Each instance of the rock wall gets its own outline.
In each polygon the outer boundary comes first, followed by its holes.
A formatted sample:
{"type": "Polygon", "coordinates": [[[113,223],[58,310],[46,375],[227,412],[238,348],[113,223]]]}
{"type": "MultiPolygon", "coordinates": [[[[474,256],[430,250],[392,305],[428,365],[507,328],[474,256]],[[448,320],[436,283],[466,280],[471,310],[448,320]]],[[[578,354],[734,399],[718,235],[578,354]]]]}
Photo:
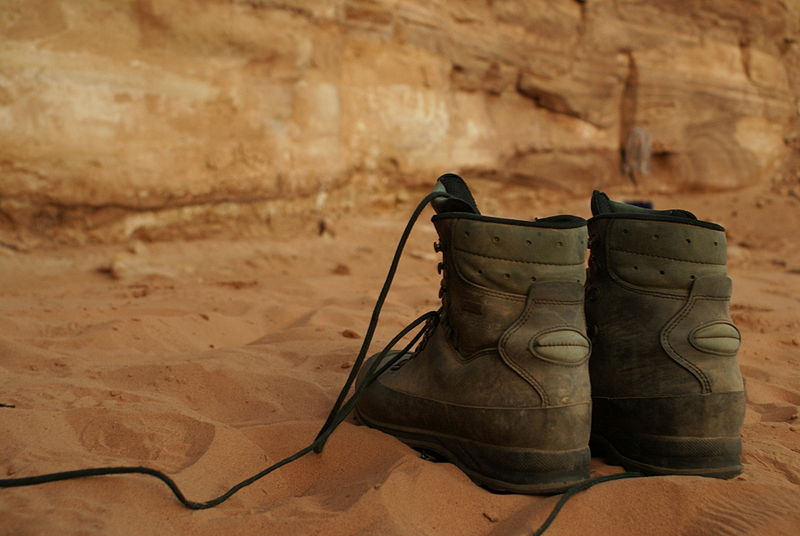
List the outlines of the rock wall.
{"type": "Polygon", "coordinates": [[[77,242],[169,235],[169,228],[185,234],[200,220],[224,229],[237,222],[263,222],[283,212],[345,202],[362,191],[431,182],[441,171],[458,170],[469,174],[580,191],[635,180],[644,188],[736,188],[775,178],[800,151],[800,0],[695,0],[654,2],[643,0],[472,0],[456,2],[417,0],[4,0],[0,2],[0,242],[14,246],[50,241],[77,242]],[[621,150],[633,129],[647,134],[652,145],[651,174],[621,173],[621,150]]]}

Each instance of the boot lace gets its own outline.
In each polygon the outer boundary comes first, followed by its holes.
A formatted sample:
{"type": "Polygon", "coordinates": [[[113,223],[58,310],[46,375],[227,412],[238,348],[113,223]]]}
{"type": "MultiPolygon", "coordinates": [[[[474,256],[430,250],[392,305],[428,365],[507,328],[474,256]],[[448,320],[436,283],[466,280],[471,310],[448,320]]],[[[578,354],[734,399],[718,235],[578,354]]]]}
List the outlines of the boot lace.
{"type": "MultiPolygon", "coordinates": [[[[363,379],[348,397],[366,358],[379,321],[381,311],[394,279],[405,245],[418,218],[428,204],[439,198],[460,199],[452,194],[436,190],[422,199],[412,213],[399,240],[383,285],[376,301],[363,342],[349,374],[325,422],[312,442],[303,448],[235,485],[223,494],[205,501],[194,501],[187,498],[172,478],[160,470],[142,466],[120,466],[89,468],[44,474],[30,477],[0,479],[0,488],[29,486],[83,477],[126,474],[143,474],[157,478],[167,486],[182,505],[193,510],[209,509],[223,503],[236,493],[278,469],[312,452],[320,453],[332,433],[349,415],[366,388],[387,370],[400,365],[401,360],[413,357],[412,349],[418,343],[417,351],[425,344],[439,321],[443,309],[424,313],[407,325],[384,346],[365,373],[363,379]],[[384,359],[401,341],[416,329],[417,330],[404,347],[389,359],[384,359]]],[[[638,473],[623,473],[595,478],[574,486],[565,492],[544,523],[532,535],[539,536],[548,528],[564,505],[575,494],[601,483],[618,479],[642,476],[638,473]]]]}

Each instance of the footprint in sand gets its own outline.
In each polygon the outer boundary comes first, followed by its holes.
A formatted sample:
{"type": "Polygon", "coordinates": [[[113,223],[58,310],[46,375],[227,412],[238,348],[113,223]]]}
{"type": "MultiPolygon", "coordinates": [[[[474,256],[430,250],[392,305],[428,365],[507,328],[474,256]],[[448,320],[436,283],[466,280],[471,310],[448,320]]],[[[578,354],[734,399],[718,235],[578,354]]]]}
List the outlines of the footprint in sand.
{"type": "Polygon", "coordinates": [[[131,413],[94,408],[71,410],[66,418],[78,435],[80,443],[89,451],[96,454],[144,462],[153,462],[161,469],[170,472],[177,472],[195,463],[208,449],[215,435],[215,429],[213,425],[180,415],[165,413],[131,413]]]}
{"type": "Polygon", "coordinates": [[[232,426],[245,426],[298,418],[323,418],[330,402],[323,389],[313,382],[294,377],[291,370],[274,370],[269,374],[255,372],[255,366],[269,363],[261,350],[250,348],[246,350],[215,352],[216,357],[205,357],[202,363],[185,362],[173,365],[148,365],[125,367],[104,375],[104,382],[112,389],[136,391],[145,388],[150,396],[172,403],[179,401],[192,411],[197,412],[210,419],[232,426]],[[214,363],[215,358],[219,360],[223,365],[214,363]]]}

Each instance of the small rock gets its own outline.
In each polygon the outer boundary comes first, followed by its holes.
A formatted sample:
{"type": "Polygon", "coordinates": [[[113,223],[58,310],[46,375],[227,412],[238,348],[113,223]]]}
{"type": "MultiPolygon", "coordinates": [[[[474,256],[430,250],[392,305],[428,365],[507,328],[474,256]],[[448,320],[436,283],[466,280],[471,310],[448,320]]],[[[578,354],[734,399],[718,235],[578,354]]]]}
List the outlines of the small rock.
{"type": "Polygon", "coordinates": [[[346,329],[341,332],[341,335],[345,337],[345,338],[358,339],[362,337],[356,332],[350,329],[346,329]]]}
{"type": "Polygon", "coordinates": [[[351,274],[351,270],[348,265],[342,264],[341,263],[336,265],[332,271],[334,274],[341,275],[349,275],[351,274]]]}
{"type": "Polygon", "coordinates": [[[488,520],[492,523],[494,523],[498,522],[499,518],[496,514],[487,512],[483,512],[482,515],[488,520]]]}
{"type": "Polygon", "coordinates": [[[789,425],[789,430],[792,432],[797,432],[800,428],[796,425],[791,425],[790,427],[789,425]]]}
{"type": "Polygon", "coordinates": [[[342,363],[340,366],[341,369],[349,369],[352,365],[352,364],[345,362],[346,363],[342,363]]]}
{"type": "Polygon", "coordinates": [[[332,227],[330,222],[325,218],[321,218],[318,222],[317,226],[318,228],[318,233],[320,236],[332,238],[336,236],[336,232],[332,227]]]}

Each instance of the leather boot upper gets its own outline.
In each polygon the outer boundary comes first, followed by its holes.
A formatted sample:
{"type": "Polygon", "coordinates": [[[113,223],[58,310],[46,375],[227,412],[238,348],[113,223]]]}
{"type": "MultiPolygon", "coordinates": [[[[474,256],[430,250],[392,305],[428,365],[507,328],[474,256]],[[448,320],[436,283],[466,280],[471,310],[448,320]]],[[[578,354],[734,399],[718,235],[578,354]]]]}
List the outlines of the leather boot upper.
{"type": "Polygon", "coordinates": [[[421,348],[377,379],[364,394],[358,405],[360,413],[375,423],[397,428],[421,429],[493,444],[548,449],[572,449],[586,446],[590,411],[590,392],[587,362],[590,351],[583,312],[583,285],[585,277],[586,226],[583,220],[569,215],[530,222],[485,217],[456,203],[454,212],[443,206],[433,220],[440,237],[436,249],[442,251],[442,305],[437,324],[421,348]]]}
{"type": "Polygon", "coordinates": [[[603,194],[596,193],[593,202],[594,217],[589,223],[591,253],[586,307],[594,346],[591,366],[594,396],[624,397],[719,393],[742,391],[743,385],[736,357],[740,342],[740,335],[729,315],[731,287],[726,265],[726,241],[724,229],[715,224],[700,221],[686,211],[650,211],[611,201],[603,194]]]}

